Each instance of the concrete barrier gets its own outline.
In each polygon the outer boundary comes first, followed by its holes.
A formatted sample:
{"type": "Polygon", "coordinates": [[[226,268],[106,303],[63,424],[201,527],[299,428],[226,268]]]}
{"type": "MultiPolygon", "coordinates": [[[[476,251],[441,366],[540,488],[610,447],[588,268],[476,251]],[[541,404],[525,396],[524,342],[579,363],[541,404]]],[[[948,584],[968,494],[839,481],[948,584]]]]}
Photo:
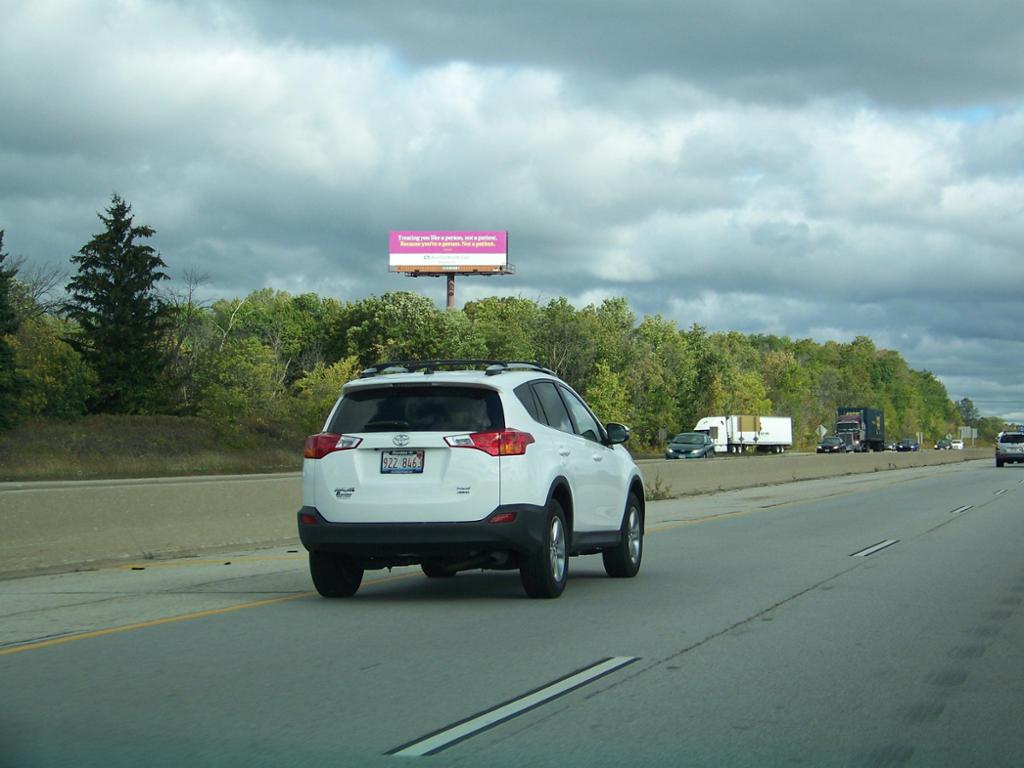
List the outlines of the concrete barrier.
{"type": "MultiPolygon", "coordinates": [[[[0,483],[0,576],[82,569],[122,562],[190,555],[211,551],[298,543],[295,514],[301,503],[301,475],[292,474],[102,481],[0,483]]],[[[719,457],[709,460],[652,460],[639,462],[650,496],[664,498],[770,484],[945,463],[991,457],[990,450],[978,450],[836,455],[810,455],[792,454],[739,457],[719,457]]]]}
{"type": "Polygon", "coordinates": [[[295,514],[301,505],[301,474],[286,474],[190,478],[169,478],[136,480],[9,483],[0,484],[0,577],[29,572],[66,571],[123,561],[173,557],[238,547],[252,548],[297,541],[295,514]]]}
{"type": "Polygon", "coordinates": [[[793,454],[745,456],[718,456],[712,459],[638,461],[649,496],[668,498],[677,496],[797,481],[951,463],[974,459],[992,458],[991,449],[966,449],[964,450],[838,454],[793,454]]]}

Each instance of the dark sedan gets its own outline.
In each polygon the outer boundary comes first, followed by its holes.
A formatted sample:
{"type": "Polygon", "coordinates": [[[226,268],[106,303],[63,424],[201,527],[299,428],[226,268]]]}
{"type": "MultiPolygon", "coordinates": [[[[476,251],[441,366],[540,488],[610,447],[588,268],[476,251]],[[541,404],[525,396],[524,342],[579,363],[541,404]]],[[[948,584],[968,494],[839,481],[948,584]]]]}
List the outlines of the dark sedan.
{"type": "Polygon", "coordinates": [[[847,445],[842,439],[836,436],[823,438],[817,447],[817,453],[847,453],[847,445]]]}
{"type": "Polygon", "coordinates": [[[909,438],[904,438],[899,441],[896,448],[897,452],[907,452],[918,451],[920,447],[919,443],[915,439],[909,438]]]}
{"type": "Polygon", "coordinates": [[[679,433],[672,438],[665,452],[665,459],[690,458],[710,458],[714,456],[715,447],[710,437],[706,434],[698,432],[679,433]]]}

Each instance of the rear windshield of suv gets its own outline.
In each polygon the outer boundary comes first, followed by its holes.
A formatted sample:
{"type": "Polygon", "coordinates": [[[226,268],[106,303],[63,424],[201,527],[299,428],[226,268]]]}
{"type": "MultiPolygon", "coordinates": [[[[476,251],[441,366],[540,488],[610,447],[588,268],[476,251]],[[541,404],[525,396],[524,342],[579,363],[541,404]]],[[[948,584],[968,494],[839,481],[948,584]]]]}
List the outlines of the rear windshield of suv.
{"type": "Polygon", "coordinates": [[[345,394],[327,430],[336,434],[401,431],[478,432],[504,429],[504,419],[499,396],[496,391],[477,387],[400,385],[384,387],[361,388],[345,394]]]}
{"type": "Polygon", "coordinates": [[[1005,443],[1024,443],[1024,434],[1016,433],[1011,434],[1005,434],[1000,438],[1000,442],[1005,443]]]}

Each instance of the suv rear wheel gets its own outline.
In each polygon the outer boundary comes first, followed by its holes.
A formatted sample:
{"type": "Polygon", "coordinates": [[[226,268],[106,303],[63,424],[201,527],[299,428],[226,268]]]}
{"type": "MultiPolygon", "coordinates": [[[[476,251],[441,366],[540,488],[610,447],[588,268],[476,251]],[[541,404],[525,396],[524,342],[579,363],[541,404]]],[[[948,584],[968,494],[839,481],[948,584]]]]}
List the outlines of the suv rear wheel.
{"type": "Polygon", "coordinates": [[[337,553],[317,551],[310,551],[309,560],[310,571],[314,585],[320,595],[324,597],[349,597],[355,594],[359,587],[363,578],[364,570],[356,566],[345,556],[337,553]]]}
{"type": "Polygon", "coordinates": [[[535,598],[556,598],[564,591],[568,573],[568,557],[567,534],[564,512],[560,503],[556,499],[551,499],[547,511],[543,546],[537,553],[524,560],[520,568],[520,575],[523,586],[529,596],[535,598]]]}
{"type": "Polygon", "coordinates": [[[643,552],[643,526],[639,501],[635,494],[629,493],[620,533],[620,542],[612,548],[603,551],[602,556],[606,572],[610,577],[627,578],[635,576],[639,570],[643,552]]]}

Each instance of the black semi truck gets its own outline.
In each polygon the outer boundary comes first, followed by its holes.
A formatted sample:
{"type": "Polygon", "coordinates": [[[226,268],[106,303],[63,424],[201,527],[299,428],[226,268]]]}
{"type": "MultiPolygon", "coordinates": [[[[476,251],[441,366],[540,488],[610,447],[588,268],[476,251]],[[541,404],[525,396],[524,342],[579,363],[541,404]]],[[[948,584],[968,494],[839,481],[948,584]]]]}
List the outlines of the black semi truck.
{"type": "Polygon", "coordinates": [[[848,451],[864,452],[869,451],[884,451],[885,445],[884,412],[878,409],[855,407],[839,407],[837,411],[835,430],[835,434],[846,443],[848,451]]]}

